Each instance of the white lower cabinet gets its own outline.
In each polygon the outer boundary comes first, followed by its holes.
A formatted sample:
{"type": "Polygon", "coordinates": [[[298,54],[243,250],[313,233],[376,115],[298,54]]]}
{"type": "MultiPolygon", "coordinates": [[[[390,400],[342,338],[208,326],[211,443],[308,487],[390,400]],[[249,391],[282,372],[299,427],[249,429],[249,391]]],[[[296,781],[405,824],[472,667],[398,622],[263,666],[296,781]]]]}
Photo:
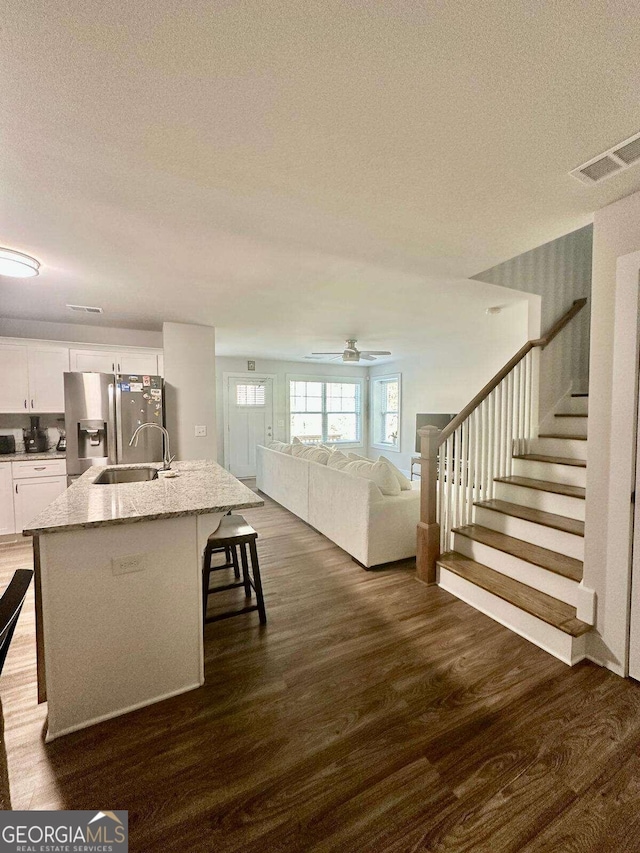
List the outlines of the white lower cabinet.
{"type": "Polygon", "coordinates": [[[31,521],[66,489],[67,483],[66,476],[42,476],[14,480],[14,491],[13,500],[15,515],[15,528],[18,533],[28,527],[31,521]]]}
{"type": "Polygon", "coordinates": [[[0,463],[0,535],[6,535],[15,533],[15,529],[12,476],[11,463],[0,463]]]}

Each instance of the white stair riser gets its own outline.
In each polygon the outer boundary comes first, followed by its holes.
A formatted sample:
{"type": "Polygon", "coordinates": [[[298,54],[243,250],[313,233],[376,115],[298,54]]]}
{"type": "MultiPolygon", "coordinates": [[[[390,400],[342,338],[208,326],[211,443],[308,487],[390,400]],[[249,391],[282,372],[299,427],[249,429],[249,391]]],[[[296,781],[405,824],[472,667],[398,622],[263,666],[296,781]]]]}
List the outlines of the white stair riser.
{"type": "Polygon", "coordinates": [[[584,538],[579,536],[492,510],[482,507],[475,507],[474,514],[474,521],[478,524],[505,534],[580,560],[584,560],[584,538]]]}
{"type": "Polygon", "coordinates": [[[509,554],[459,534],[454,534],[454,550],[478,562],[514,579],[575,607],[577,606],[578,583],[509,554]]]}
{"type": "Polygon", "coordinates": [[[586,487],[586,468],[522,459],[513,459],[512,475],[532,478],[582,487],[586,487]]]}
{"type": "Polygon", "coordinates": [[[442,567],[438,567],[438,584],[443,588],[481,612],[568,664],[573,666],[585,657],[585,636],[574,638],[477,586],[442,567]]]}
{"type": "Polygon", "coordinates": [[[537,454],[564,457],[575,459],[587,460],[587,441],[564,439],[538,438],[532,440],[529,444],[529,452],[537,454]]]}
{"type": "Polygon", "coordinates": [[[553,432],[565,435],[572,435],[587,436],[588,418],[580,417],[553,417],[553,432]]]}
{"type": "Polygon", "coordinates": [[[494,498],[530,507],[584,521],[585,515],[585,500],[515,485],[497,482],[494,485],[494,498]]]}
{"type": "Polygon", "coordinates": [[[558,408],[559,411],[578,414],[588,414],[588,397],[569,397],[562,401],[561,405],[558,408]]]}

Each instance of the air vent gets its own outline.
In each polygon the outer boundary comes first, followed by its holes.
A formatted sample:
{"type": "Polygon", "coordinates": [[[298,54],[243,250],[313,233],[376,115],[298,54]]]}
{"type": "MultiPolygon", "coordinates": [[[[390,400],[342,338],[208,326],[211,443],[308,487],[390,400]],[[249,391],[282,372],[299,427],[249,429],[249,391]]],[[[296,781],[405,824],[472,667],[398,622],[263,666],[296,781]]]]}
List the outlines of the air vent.
{"type": "Polygon", "coordinates": [[[588,184],[597,183],[634,165],[640,161],[640,132],[578,167],[569,173],[582,182],[588,184]]]}
{"type": "Polygon", "coordinates": [[[86,306],[81,305],[67,304],[66,307],[71,310],[75,312],[85,313],[92,314],[103,314],[103,309],[98,307],[86,306]]]}

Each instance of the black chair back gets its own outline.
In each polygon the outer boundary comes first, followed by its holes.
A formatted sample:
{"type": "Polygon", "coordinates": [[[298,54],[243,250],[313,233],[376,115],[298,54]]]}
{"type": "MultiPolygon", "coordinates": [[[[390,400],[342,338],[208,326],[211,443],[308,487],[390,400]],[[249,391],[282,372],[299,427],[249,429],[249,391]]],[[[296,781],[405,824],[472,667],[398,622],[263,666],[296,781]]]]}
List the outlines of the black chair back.
{"type": "Polygon", "coordinates": [[[0,599],[0,674],[1,674],[15,629],[33,573],[32,570],[22,569],[15,572],[12,579],[0,599]]]}

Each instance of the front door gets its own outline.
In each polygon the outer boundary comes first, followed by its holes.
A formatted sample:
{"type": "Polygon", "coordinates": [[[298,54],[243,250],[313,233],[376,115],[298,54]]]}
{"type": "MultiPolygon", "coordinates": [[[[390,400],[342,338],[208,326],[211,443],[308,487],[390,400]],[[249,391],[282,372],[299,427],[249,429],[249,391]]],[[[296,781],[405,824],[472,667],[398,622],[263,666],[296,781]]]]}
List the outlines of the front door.
{"type": "Polygon", "coordinates": [[[273,440],[272,418],[273,412],[272,389],[272,380],[268,378],[229,377],[227,381],[228,416],[227,431],[227,466],[231,473],[240,478],[247,478],[256,476],[256,447],[260,444],[267,444],[273,440]]]}

